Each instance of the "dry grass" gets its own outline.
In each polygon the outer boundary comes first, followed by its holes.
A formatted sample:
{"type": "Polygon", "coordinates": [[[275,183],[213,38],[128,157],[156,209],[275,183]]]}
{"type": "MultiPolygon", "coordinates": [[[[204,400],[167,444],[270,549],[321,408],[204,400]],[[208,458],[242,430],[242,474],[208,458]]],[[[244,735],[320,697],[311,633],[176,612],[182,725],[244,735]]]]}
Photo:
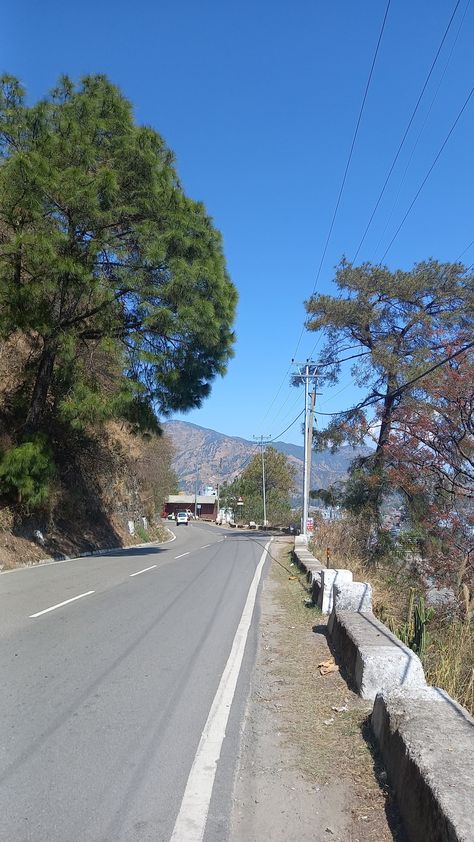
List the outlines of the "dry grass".
{"type": "Polygon", "coordinates": [[[308,594],[304,577],[295,575],[295,567],[291,567],[290,546],[279,544],[272,567],[271,578],[274,597],[279,607],[278,628],[278,650],[272,671],[273,678],[269,702],[289,711],[289,716],[280,728],[285,740],[296,750],[297,766],[309,780],[322,784],[335,784],[344,779],[352,791],[351,819],[351,839],[362,839],[366,842],[381,842],[402,838],[389,790],[377,780],[382,770],[375,756],[369,736],[367,722],[370,706],[351,691],[338,671],[322,676],[318,668],[319,663],[331,657],[326,637],[326,620],[317,609],[306,605],[308,594]],[[347,711],[337,712],[332,708],[345,706],[347,711]]]}
{"type": "Polygon", "coordinates": [[[439,625],[431,630],[427,652],[423,662],[428,682],[444,689],[474,715],[474,629],[471,624],[458,618],[454,618],[439,625]]]}
{"type": "MultiPolygon", "coordinates": [[[[313,548],[314,553],[323,563],[327,562],[329,548],[329,564],[333,567],[343,567],[352,570],[355,580],[370,581],[373,589],[373,609],[375,614],[395,632],[406,622],[411,587],[421,594],[424,589],[423,584],[407,567],[406,562],[397,560],[387,562],[376,567],[368,565],[363,558],[363,535],[356,520],[348,518],[342,521],[330,522],[323,521],[318,526],[313,548]]],[[[451,612],[437,611],[428,625],[427,632],[428,645],[423,660],[427,681],[435,686],[441,687],[474,715],[474,627],[451,612]]]]}

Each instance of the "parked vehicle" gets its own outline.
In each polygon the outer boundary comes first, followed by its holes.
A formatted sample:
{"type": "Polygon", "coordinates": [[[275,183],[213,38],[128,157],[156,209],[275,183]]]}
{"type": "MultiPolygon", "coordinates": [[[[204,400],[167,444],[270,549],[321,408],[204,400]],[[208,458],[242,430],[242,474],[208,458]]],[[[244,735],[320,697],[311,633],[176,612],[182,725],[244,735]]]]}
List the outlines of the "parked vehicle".
{"type": "Polygon", "coordinates": [[[176,517],[174,513],[170,513],[167,517],[167,520],[173,521],[177,518],[176,517]]]}
{"type": "Polygon", "coordinates": [[[186,511],[181,511],[176,513],[176,525],[185,524],[185,525],[189,525],[189,520],[188,515],[186,511]]]}

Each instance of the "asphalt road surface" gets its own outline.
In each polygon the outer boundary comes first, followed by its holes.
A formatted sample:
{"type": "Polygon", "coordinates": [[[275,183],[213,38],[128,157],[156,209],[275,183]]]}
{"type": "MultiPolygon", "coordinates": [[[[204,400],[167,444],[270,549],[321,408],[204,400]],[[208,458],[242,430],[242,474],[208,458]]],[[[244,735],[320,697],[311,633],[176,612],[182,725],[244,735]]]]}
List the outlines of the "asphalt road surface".
{"type": "Polygon", "coordinates": [[[265,559],[266,536],[223,531],[201,522],[175,528],[176,540],[165,544],[0,574],[0,839],[4,842],[152,842],[222,842],[226,839],[238,742],[255,650],[257,613],[254,604],[265,559]]]}

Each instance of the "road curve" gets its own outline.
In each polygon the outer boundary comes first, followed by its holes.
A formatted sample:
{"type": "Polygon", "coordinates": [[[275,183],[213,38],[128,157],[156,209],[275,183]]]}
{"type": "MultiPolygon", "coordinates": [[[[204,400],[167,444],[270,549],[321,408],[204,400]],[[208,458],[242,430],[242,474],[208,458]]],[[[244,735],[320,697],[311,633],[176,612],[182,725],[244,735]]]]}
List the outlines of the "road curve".
{"type": "Polygon", "coordinates": [[[267,538],[226,532],[206,524],[196,523],[174,529],[176,540],[171,543],[0,574],[0,660],[2,679],[0,690],[0,839],[10,842],[152,842],[186,842],[193,838],[188,817],[197,822],[192,788],[197,788],[202,797],[207,755],[198,761],[201,736],[210,719],[221,722],[226,733],[210,792],[210,803],[201,807],[201,836],[204,842],[222,842],[227,837],[229,809],[238,739],[256,643],[256,613],[247,602],[250,630],[243,640],[243,664],[232,672],[237,638],[242,642],[244,609],[267,538]],[[222,681],[236,679],[236,690],[222,692],[222,681]],[[225,700],[216,714],[216,696],[225,700]]]}

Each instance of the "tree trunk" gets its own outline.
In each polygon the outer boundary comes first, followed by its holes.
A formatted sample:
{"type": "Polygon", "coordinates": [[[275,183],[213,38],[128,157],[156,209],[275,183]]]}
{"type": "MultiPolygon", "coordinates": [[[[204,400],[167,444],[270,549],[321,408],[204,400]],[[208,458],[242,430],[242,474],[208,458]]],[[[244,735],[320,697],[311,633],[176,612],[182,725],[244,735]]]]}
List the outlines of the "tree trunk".
{"type": "Polygon", "coordinates": [[[40,425],[44,415],[47,403],[48,393],[51,383],[57,351],[57,347],[55,343],[50,340],[45,340],[41,357],[39,363],[29,409],[26,422],[26,429],[30,432],[36,431],[40,425]]]}
{"type": "Polygon", "coordinates": [[[388,443],[391,431],[393,414],[395,403],[395,399],[392,393],[398,387],[394,375],[389,373],[387,381],[387,393],[384,400],[379,433],[374,459],[374,463],[378,469],[383,470],[385,459],[384,448],[388,443]]]}

